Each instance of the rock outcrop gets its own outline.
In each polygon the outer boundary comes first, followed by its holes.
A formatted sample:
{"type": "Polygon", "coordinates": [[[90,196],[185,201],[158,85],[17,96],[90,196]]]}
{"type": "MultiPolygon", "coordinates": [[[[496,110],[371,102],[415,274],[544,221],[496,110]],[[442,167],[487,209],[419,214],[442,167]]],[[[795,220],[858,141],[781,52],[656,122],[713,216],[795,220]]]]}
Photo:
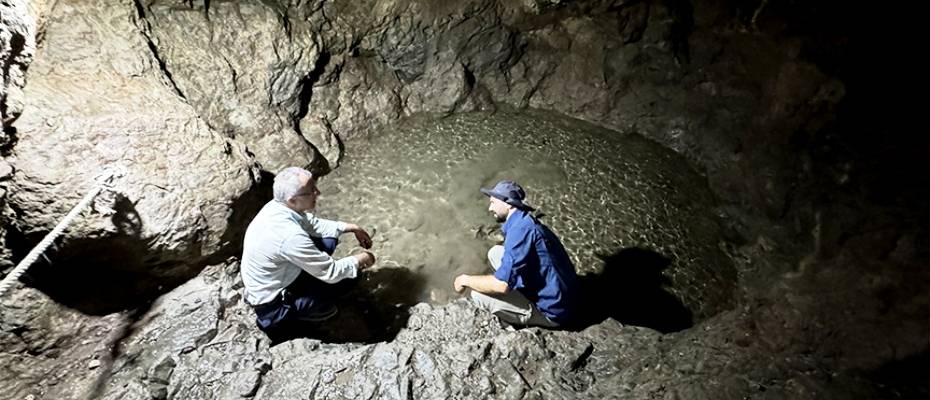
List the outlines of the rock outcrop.
{"type": "Polygon", "coordinates": [[[28,2],[12,1],[0,5],[0,64],[2,68],[0,79],[0,113],[2,113],[2,121],[3,132],[0,132],[0,149],[8,149],[13,139],[10,135],[12,129],[12,123],[22,114],[25,101],[23,91],[26,81],[26,72],[33,59],[36,48],[36,22],[28,2]]]}
{"type": "Polygon", "coordinates": [[[747,33],[719,8],[708,5],[693,9],[687,2],[651,2],[613,5],[610,1],[569,2],[562,4],[479,1],[456,6],[408,0],[349,5],[323,1],[252,5],[225,3],[187,7],[158,2],[143,4],[141,13],[151,32],[153,47],[179,90],[214,128],[242,140],[265,168],[273,172],[286,163],[312,163],[312,151],[301,140],[311,143],[331,166],[337,166],[347,141],[408,115],[421,112],[447,113],[494,108],[496,103],[552,110],[623,132],[637,131],[683,154],[707,175],[716,194],[776,216],[786,207],[792,180],[801,172],[791,144],[797,136],[812,135],[828,121],[845,92],[843,84],[802,57],[803,40],[747,33]],[[264,28],[245,29],[245,20],[264,28]]]}
{"type": "MultiPolygon", "coordinates": [[[[26,72],[34,56],[36,45],[36,27],[35,18],[36,10],[41,7],[42,2],[12,1],[0,4],[0,63],[3,67],[0,76],[0,116],[2,116],[2,131],[0,131],[0,154],[6,156],[15,142],[16,131],[12,124],[21,114],[25,99],[22,91],[26,81],[26,72]]],[[[13,218],[6,204],[7,191],[2,183],[0,185],[0,274],[5,274],[12,266],[13,257],[6,242],[6,226],[13,218]]],[[[13,167],[4,160],[0,160],[0,182],[9,180],[13,173],[13,167]]]]}
{"type": "MultiPolygon", "coordinates": [[[[210,129],[201,117],[172,90],[138,28],[133,23],[137,16],[132,2],[123,2],[119,6],[99,3],[58,4],[49,18],[40,57],[32,64],[23,115],[16,123],[19,139],[9,160],[15,171],[7,187],[7,204],[16,214],[12,225],[25,245],[31,245],[58,222],[96,184],[99,177],[112,171],[119,174],[113,186],[95,199],[92,213],[75,221],[55,255],[56,263],[34,272],[35,284],[61,294],[73,306],[91,297],[86,293],[71,300],[72,294],[117,283],[120,288],[103,291],[120,293],[114,297],[127,299],[155,291],[167,282],[194,276],[197,265],[218,254],[233,241],[242,221],[236,221],[258,173],[240,144],[210,129]],[[77,290],[75,283],[88,286],[77,290]]],[[[117,309],[132,304],[113,304],[117,309]]]]}

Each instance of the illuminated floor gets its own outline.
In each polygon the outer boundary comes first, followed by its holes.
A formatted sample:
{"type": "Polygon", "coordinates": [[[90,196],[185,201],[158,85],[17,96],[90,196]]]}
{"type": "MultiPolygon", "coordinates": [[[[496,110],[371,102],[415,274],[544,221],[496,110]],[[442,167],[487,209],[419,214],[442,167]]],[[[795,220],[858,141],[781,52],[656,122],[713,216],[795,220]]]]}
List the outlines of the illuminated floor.
{"type": "MultiPolygon", "coordinates": [[[[580,121],[537,112],[517,114],[501,112],[452,115],[441,120],[417,116],[369,137],[348,142],[341,167],[321,181],[318,216],[356,222],[375,233],[374,251],[379,258],[378,268],[407,268],[427,280],[419,300],[442,303],[450,297],[452,278],[459,273],[487,272],[486,251],[500,236],[498,225],[487,211],[487,199],[477,189],[491,186],[500,179],[513,179],[525,186],[529,201],[545,215],[541,220],[560,235],[580,273],[601,273],[606,263],[597,255],[611,256],[632,248],[644,248],[671,262],[664,275],[670,279],[667,289],[681,299],[699,319],[721,311],[730,301],[730,293],[736,280],[733,264],[720,249],[719,229],[713,215],[714,202],[703,178],[693,171],[680,156],[636,135],[608,131],[580,121]]],[[[346,236],[338,254],[349,254],[355,242],[346,236]]],[[[646,268],[638,265],[621,265],[614,268],[646,268]]]]}

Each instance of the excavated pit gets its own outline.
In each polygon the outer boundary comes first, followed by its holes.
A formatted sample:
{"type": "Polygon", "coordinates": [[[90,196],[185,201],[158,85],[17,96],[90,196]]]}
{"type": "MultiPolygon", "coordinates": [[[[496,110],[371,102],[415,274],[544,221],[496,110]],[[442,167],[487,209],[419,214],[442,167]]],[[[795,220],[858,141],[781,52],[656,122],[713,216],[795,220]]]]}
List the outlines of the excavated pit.
{"type": "MultiPolygon", "coordinates": [[[[384,282],[380,290],[406,292],[408,299],[440,304],[456,297],[450,286],[456,274],[490,272],[485,256],[488,248],[501,240],[499,227],[487,211],[487,199],[477,189],[491,186],[500,179],[512,179],[522,184],[545,223],[559,234],[583,279],[590,302],[588,324],[610,316],[622,321],[668,331],[679,330],[730,307],[736,276],[732,261],[719,249],[722,240],[714,212],[715,202],[703,178],[674,153],[635,134],[613,132],[579,121],[539,111],[458,114],[439,119],[429,115],[415,116],[370,137],[353,142],[341,167],[321,180],[318,216],[356,222],[374,233],[374,252],[379,258],[374,274],[387,270],[409,271],[423,278],[422,291],[410,296],[411,287],[384,282]]],[[[346,238],[336,255],[345,255],[358,250],[352,238],[346,238]]]]}
{"type": "MultiPolygon", "coordinates": [[[[730,307],[736,276],[731,260],[720,250],[722,239],[714,212],[715,202],[703,179],[676,154],[635,134],[613,132],[576,120],[537,111],[459,114],[444,118],[428,115],[415,116],[376,135],[355,141],[341,167],[322,180],[318,216],[356,222],[370,230],[376,239],[373,249],[379,260],[375,269],[365,272],[343,302],[339,319],[328,327],[307,330],[306,335],[330,342],[375,342],[391,340],[406,323],[409,308],[419,302],[442,304],[458,296],[450,288],[456,274],[490,272],[485,256],[487,249],[502,239],[498,226],[487,211],[487,199],[477,191],[502,179],[513,179],[524,185],[542,220],[559,234],[581,275],[587,302],[581,329],[610,317],[624,323],[653,328],[663,332],[678,331],[730,307]]],[[[147,265],[139,220],[128,203],[113,216],[114,225],[122,228],[117,237],[66,240],[53,256],[55,263],[41,263],[29,274],[29,283],[63,304],[97,316],[142,306],[191,277],[200,267],[147,265]]],[[[251,217],[270,196],[271,175],[267,173],[253,189],[236,201],[225,239],[229,246],[213,262],[241,250],[241,236],[251,217]]],[[[349,234],[337,250],[337,258],[358,250],[349,234]]]]}

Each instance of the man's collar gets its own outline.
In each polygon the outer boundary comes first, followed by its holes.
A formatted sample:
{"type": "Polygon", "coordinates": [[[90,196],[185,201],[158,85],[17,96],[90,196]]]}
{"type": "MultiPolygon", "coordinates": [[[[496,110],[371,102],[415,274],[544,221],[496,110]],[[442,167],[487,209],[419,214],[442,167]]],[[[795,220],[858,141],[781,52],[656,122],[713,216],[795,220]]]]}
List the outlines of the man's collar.
{"type": "Polygon", "coordinates": [[[522,219],[526,212],[520,209],[514,209],[514,211],[510,213],[507,219],[503,224],[501,230],[504,235],[506,235],[507,231],[512,224],[518,219],[522,219]]]}
{"type": "Polygon", "coordinates": [[[278,207],[284,210],[288,211],[289,215],[295,218],[300,219],[305,219],[306,215],[293,209],[289,207],[284,203],[277,200],[272,200],[272,202],[278,207]]]}

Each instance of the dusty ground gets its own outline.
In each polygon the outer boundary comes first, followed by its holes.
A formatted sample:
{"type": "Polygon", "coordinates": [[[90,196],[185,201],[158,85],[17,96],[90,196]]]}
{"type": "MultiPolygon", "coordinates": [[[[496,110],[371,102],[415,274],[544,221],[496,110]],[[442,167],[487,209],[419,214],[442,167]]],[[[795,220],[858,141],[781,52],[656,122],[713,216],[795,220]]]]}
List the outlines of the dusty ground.
{"type": "MultiPolygon", "coordinates": [[[[609,131],[575,120],[540,113],[495,113],[456,114],[435,122],[425,117],[412,118],[390,132],[355,142],[342,167],[321,181],[322,196],[316,214],[356,222],[375,232],[374,252],[378,255],[380,267],[404,267],[423,276],[427,282],[421,300],[443,303],[450,295],[452,277],[460,273],[479,273],[487,270],[486,250],[500,238],[499,226],[487,211],[487,198],[477,189],[492,186],[500,179],[512,179],[522,184],[528,193],[528,200],[545,216],[541,219],[560,235],[580,273],[602,273],[607,259],[631,248],[643,249],[670,260],[670,287],[698,316],[706,316],[727,306],[736,276],[731,262],[719,248],[721,238],[714,212],[714,201],[703,179],[675,154],[636,135],[609,131]]],[[[349,246],[343,246],[342,253],[354,250],[349,246]]],[[[355,245],[349,236],[344,244],[355,245]]]]}

